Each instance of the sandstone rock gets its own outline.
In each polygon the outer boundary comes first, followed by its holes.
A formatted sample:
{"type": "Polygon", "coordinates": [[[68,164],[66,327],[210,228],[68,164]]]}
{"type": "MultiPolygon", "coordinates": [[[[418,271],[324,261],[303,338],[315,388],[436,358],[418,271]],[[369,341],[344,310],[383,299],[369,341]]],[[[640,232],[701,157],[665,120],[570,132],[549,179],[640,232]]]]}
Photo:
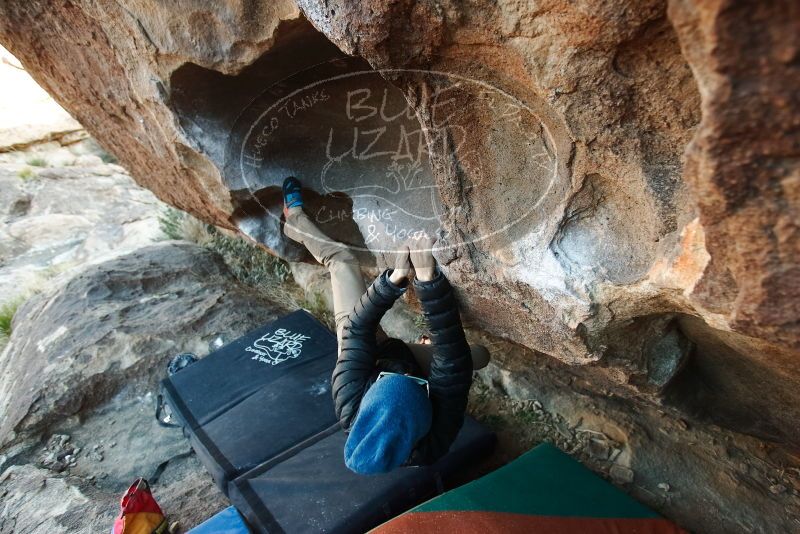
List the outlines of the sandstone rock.
{"type": "Polygon", "coordinates": [[[306,300],[313,301],[318,298],[328,309],[333,310],[333,300],[330,275],[323,266],[292,262],[290,265],[292,276],[295,282],[303,289],[306,300]]]}
{"type": "Polygon", "coordinates": [[[798,185],[797,134],[795,127],[800,109],[800,95],[791,88],[800,82],[800,72],[789,66],[798,53],[795,37],[800,29],[800,14],[794,2],[740,4],[730,10],[719,4],[678,0],[670,3],[670,16],[703,97],[703,119],[686,153],[687,163],[683,176],[692,187],[705,232],[710,264],[692,295],[699,305],[728,314],[731,328],[755,337],[772,340],[797,349],[800,290],[800,222],[798,185]],[[752,87],[745,88],[740,81],[752,80],[752,87]]]}
{"type": "Polygon", "coordinates": [[[153,386],[164,374],[168,357],[184,350],[206,355],[210,342],[221,334],[234,338],[252,328],[276,317],[278,309],[239,287],[227,270],[220,257],[200,247],[188,244],[168,243],[144,248],[125,256],[88,268],[62,284],[33,297],[20,308],[15,316],[13,333],[0,359],[0,445],[31,432],[39,432],[62,419],[106,402],[133,381],[143,381],[153,386]]]}
{"type": "Polygon", "coordinates": [[[4,494],[3,499],[4,504],[0,509],[0,531],[5,532],[67,533],[72,532],[90,532],[91,528],[76,528],[78,518],[85,525],[92,525],[99,530],[104,529],[113,522],[114,514],[113,508],[104,509],[104,505],[112,506],[110,502],[93,501],[79,489],[69,483],[63,478],[53,478],[48,471],[28,465],[10,467],[0,477],[0,485],[4,494]],[[86,514],[83,518],[76,517],[81,513],[86,514]]]}
{"type": "Polygon", "coordinates": [[[286,174],[297,173],[308,186],[309,209],[330,235],[355,246],[368,268],[403,235],[420,231],[441,233],[439,258],[462,296],[466,321],[587,372],[594,392],[642,399],[680,412],[693,423],[706,421],[792,447],[800,445],[800,347],[797,120],[800,110],[796,61],[800,16],[793,1],[728,3],[687,0],[591,3],[551,0],[544,3],[328,1],[230,1],[211,7],[186,1],[158,4],[144,0],[118,4],[11,0],[0,6],[0,39],[39,82],[158,197],[209,222],[246,233],[288,259],[302,260],[303,252],[280,237],[278,184],[286,174]]]}
{"type": "MultiPolygon", "coordinates": [[[[575,428],[579,439],[569,442],[565,450],[594,470],[607,476],[615,464],[613,483],[621,484],[623,489],[684,527],[696,532],[792,532],[800,518],[800,497],[790,490],[776,495],[768,488],[779,483],[788,488],[800,480],[797,459],[793,452],[711,425],[686,425],[675,410],[654,406],[642,398],[625,399],[615,396],[594,394],[594,379],[588,369],[570,367],[513,343],[470,331],[470,341],[493,347],[493,360],[486,368],[476,373],[475,389],[481,385],[518,404],[538,398],[546,410],[561,415],[566,426],[575,428]],[[595,440],[608,441],[613,449],[606,460],[597,454],[599,447],[595,440]],[[632,473],[634,477],[633,483],[627,483],[632,473]],[[708,504],[699,509],[697,503],[708,504]]],[[[515,442],[507,434],[527,431],[521,424],[511,424],[499,427],[498,449],[513,447],[515,442]]],[[[553,428],[546,440],[556,443],[559,433],[553,428]]],[[[540,432],[544,424],[530,426],[530,431],[540,432]]]]}
{"type": "Polygon", "coordinates": [[[83,265],[112,258],[164,238],[157,219],[165,207],[153,195],[137,186],[127,174],[100,162],[99,166],[91,167],[48,168],[39,172],[35,179],[23,180],[14,172],[12,164],[0,163],[0,211],[3,215],[0,221],[0,291],[6,301],[40,288],[43,280],[83,265]]]}
{"type": "MultiPolygon", "coordinates": [[[[0,172],[0,214],[2,214],[4,221],[8,218],[16,217],[26,214],[29,208],[31,199],[30,194],[25,189],[25,183],[17,176],[7,171],[5,172],[0,172]]],[[[4,248],[10,245],[3,243],[4,248]]]]}
{"type": "MultiPolygon", "coordinates": [[[[115,458],[115,470],[110,476],[99,469],[110,465],[91,462],[81,462],[69,470],[69,474],[59,474],[28,464],[9,467],[0,476],[0,493],[3,503],[0,507],[0,532],[23,532],[33,534],[69,533],[88,534],[108,531],[118,511],[120,497],[137,476],[151,474],[153,465],[170,458],[174,451],[189,447],[180,431],[163,429],[153,423],[151,404],[139,410],[117,407],[113,408],[127,417],[131,425],[147,432],[141,432],[140,439],[156,438],[146,446],[132,447],[115,458]]],[[[210,477],[196,458],[190,457],[170,462],[160,480],[151,486],[154,495],[168,518],[190,528],[200,523],[228,504],[224,496],[214,485],[210,477]]],[[[89,420],[99,424],[91,426],[96,433],[91,439],[107,437],[113,431],[100,413],[89,420]]]]}
{"type": "MultiPolygon", "coordinates": [[[[190,448],[180,429],[159,427],[153,416],[153,395],[148,384],[142,384],[138,387],[128,389],[97,409],[84,412],[80,419],[72,418],[58,423],[58,432],[71,431],[73,443],[93,444],[106,453],[81,456],[67,468],[68,484],[84,488],[92,503],[68,502],[67,511],[75,518],[71,532],[94,532],[106,530],[108,511],[115,511],[120,494],[139,476],[151,477],[161,462],[168,461],[167,467],[157,480],[152,480],[151,487],[157,500],[170,520],[177,520],[190,529],[228,504],[224,496],[214,485],[212,480],[195,456],[183,457],[190,448]],[[111,503],[101,517],[93,518],[91,512],[82,517],[82,512],[103,503],[111,503]],[[125,446],[111,447],[117,440],[124,440],[125,446]],[[121,425],[114,421],[125,421],[121,425]]],[[[41,514],[47,516],[46,510],[41,514]]]]}
{"type": "Polygon", "coordinates": [[[798,443],[797,409],[762,411],[766,426],[748,420],[761,406],[748,392],[758,388],[750,376],[781,376],[771,404],[799,407],[797,307],[798,197],[792,152],[798,103],[790,62],[799,19],[778,4],[758,5],[758,16],[750,17],[746,3],[736,10],[678,0],[666,8],[661,2],[609,3],[600,8],[554,2],[541,9],[526,5],[300,1],[288,2],[232,2],[210,9],[181,2],[158,6],[145,1],[123,6],[79,2],[69,9],[22,1],[4,3],[0,37],[31,74],[159,197],[210,222],[244,231],[287,258],[300,259],[302,252],[281,238],[276,188],[285,174],[298,173],[311,188],[309,206],[328,232],[358,248],[366,264],[397,241],[399,229],[431,232],[441,226],[442,259],[465,302],[468,320],[573,365],[593,365],[598,381],[619,385],[630,395],[667,396],[676,376],[695,373],[698,365],[717,382],[732,381],[724,392],[706,391],[713,403],[745,416],[719,419],[711,409],[703,417],[775,440],[798,443]],[[647,351],[677,330],[681,349],[660,365],[647,351]],[[742,372],[716,375],[715,363],[724,354],[735,355],[742,372]],[[283,102],[280,132],[271,137],[269,106],[283,102]],[[654,335],[645,345],[626,348],[626,335],[654,335]],[[711,352],[696,342],[710,335],[721,341],[711,352]],[[701,318],[689,332],[682,327],[686,316],[701,318]],[[408,115],[391,115],[408,102],[408,115]],[[728,92],[729,80],[737,80],[737,92],[728,92]],[[418,145],[420,158],[406,158],[418,145]],[[681,165],[688,145],[689,166],[681,165]]]}
{"type": "Polygon", "coordinates": [[[615,484],[624,485],[634,482],[635,474],[630,468],[616,464],[614,464],[611,468],[609,472],[611,478],[615,484]]]}

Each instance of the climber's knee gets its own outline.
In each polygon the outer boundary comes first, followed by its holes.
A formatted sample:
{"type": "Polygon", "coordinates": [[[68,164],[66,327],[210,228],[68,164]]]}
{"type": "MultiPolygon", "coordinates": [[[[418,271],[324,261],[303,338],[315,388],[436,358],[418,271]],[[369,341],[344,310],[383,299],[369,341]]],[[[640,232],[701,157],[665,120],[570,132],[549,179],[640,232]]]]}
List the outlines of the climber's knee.
{"type": "Polygon", "coordinates": [[[323,263],[327,268],[331,269],[337,264],[342,265],[342,264],[351,266],[358,265],[358,260],[348,247],[338,244],[339,245],[335,249],[325,256],[323,263]]]}

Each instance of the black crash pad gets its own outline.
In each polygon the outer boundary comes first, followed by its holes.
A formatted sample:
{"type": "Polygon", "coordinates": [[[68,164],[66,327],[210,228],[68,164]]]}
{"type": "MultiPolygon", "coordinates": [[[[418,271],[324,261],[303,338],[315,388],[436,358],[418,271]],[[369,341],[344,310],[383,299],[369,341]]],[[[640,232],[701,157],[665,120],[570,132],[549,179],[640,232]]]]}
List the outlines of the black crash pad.
{"type": "Polygon", "coordinates": [[[162,395],[181,424],[198,457],[220,487],[257,532],[363,532],[443,491],[443,482],[452,474],[491,453],[495,436],[469,416],[450,452],[434,466],[400,468],[384,475],[362,476],[349,471],[344,464],[343,451],[346,438],[335,417],[329,382],[338,356],[335,335],[302,309],[248,334],[162,381],[162,395]]]}
{"type": "Polygon", "coordinates": [[[162,394],[181,424],[200,460],[209,471],[218,487],[227,494],[229,482],[238,475],[259,465],[292,446],[336,424],[330,387],[330,382],[337,355],[336,337],[307,312],[300,310],[249,333],[162,381],[162,394]]]}
{"type": "Polygon", "coordinates": [[[444,481],[462,469],[489,455],[494,447],[495,436],[471,417],[467,417],[460,433],[448,454],[432,466],[418,467],[403,467],[386,474],[365,476],[354,473],[345,466],[343,455],[346,434],[336,427],[318,436],[318,440],[304,445],[239,477],[231,485],[229,498],[258,532],[315,533],[362,533],[404,512],[422,502],[444,491],[444,481]]]}

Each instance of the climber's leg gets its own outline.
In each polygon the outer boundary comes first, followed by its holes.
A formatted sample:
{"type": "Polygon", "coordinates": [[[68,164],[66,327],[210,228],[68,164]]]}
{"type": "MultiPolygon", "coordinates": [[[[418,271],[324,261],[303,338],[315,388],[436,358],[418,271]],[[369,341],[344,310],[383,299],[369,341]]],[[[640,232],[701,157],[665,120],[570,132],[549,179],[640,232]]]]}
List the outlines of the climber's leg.
{"type": "MultiPolygon", "coordinates": [[[[408,346],[422,370],[425,376],[429,374],[431,363],[434,353],[435,347],[431,344],[408,344],[408,346]]],[[[474,345],[470,344],[471,357],[472,357],[473,370],[478,370],[483,368],[489,363],[490,357],[488,349],[481,345],[474,345]]]]}
{"type": "Polygon", "coordinates": [[[361,273],[360,266],[357,259],[347,246],[331,239],[321,231],[305,213],[301,207],[288,208],[284,232],[288,237],[304,245],[316,260],[325,266],[331,274],[334,313],[336,325],[337,337],[341,340],[342,327],[346,318],[353,309],[360,298],[366,291],[366,286],[361,273]]]}

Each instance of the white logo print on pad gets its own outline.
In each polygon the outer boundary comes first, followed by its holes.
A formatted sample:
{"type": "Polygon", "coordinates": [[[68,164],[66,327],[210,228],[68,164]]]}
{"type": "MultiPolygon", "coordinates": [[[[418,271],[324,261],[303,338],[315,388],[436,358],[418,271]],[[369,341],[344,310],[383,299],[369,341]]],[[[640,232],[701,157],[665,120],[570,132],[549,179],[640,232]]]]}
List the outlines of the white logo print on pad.
{"type": "Polygon", "coordinates": [[[265,363],[276,365],[290,359],[296,358],[300,356],[302,352],[303,343],[311,338],[308,335],[293,332],[287,329],[279,328],[275,332],[266,334],[245,349],[246,351],[254,353],[252,359],[265,363]]]}

